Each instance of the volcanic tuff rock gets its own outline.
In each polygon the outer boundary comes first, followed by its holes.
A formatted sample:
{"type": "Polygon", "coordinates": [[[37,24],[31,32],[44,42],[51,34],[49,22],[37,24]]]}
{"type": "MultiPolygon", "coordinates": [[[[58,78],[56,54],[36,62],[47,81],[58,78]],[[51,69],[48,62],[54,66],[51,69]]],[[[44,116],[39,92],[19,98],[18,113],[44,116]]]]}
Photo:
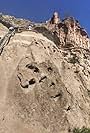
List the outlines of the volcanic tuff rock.
{"type": "MultiPolygon", "coordinates": [[[[74,128],[90,127],[90,53],[89,49],[90,41],[88,36],[86,32],[79,24],[74,18],[69,17],[62,21],[57,24],[53,24],[48,21],[47,23],[37,24],[33,24],[32,30],[24,30],[20,33],[16,32],[10,39],[8,44],[4,47],[0,57],[0,119],[0,133],[67,133],[72,132],[74,128]]],[[[9,26],[16,22],[15,20],[20,21],[15,18],[11,20],[12,16],[6,16],[2,15],[0,26],[0,33],[1,39],[7,34],[9,26]],[[6,25],[8,21],[8,26],[6,25]]],[[[21,20],[22,26],[24,28],[26,20],[21,20]]],[[[28,20],[29,26],[31,24],[28,20]]],[[[16,25],[19,27],[20,25],[16,25]]]]}

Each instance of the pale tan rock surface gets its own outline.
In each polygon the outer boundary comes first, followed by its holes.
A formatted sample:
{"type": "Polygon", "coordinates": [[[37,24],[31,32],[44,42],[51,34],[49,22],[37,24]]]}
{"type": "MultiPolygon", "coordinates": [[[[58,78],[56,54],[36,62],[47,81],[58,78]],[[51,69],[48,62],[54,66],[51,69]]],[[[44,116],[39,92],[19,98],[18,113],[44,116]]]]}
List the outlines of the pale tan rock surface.
{"type": "MultiPolygon", "coordinates": [[[[57,40],[53,41],[56,37],[50,33],[47,33],[48,37],[43,33],[38,32],[34,31],[23,31],[23,32],[15,34],[10,40],[8,45],[4,49],[0,57],[0,133],[68,133],[74,129],[78,127],[80,128],[84,126],[86,127],[90,127],[90,59],[89,55],[90,55],[89,49],[77,48],[73,46],[75,48],[70,48],[63,47],[60,43],[60,47],[57,43],[57,40]]],[[[0,37],[4,36],[9,30],[0,23],[0,37]]],[[[42,27],[41,30],[42,32],[42,27]]]]}

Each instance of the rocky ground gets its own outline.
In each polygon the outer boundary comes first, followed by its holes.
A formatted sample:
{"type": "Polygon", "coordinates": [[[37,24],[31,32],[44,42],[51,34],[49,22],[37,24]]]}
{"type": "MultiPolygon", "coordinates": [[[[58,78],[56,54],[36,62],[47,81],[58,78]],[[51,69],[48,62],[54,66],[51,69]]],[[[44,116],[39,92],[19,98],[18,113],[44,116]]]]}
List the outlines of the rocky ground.
{"type": "MultiPolygon", "coordinates": [[[[85,127],[90,128],[90,52],[88,48],[78,47],[75,45],[67,47],[61,45],[59,36],[52,34],[52,31],[48,30],[46,24],[44,27],[40,26],[35,27],[33,30],[28,31],[24,31],[20,33],[16,33],[10,40],[8,44],[4,49],[0,57],[0,117],[0,133],[67,133],[72,132],[74,128],[80,128],[85,127]]],[[[1,23],[0,26],[0,34],[1,38],[8,32],[8,28],[1,23]]]]}

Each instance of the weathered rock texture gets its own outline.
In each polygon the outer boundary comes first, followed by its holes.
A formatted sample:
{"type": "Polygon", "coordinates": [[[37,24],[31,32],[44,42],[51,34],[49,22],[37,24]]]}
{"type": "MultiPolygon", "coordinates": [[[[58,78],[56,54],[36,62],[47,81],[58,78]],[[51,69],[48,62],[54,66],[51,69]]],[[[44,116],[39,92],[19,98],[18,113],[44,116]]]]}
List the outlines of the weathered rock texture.
{"type": "MultiPolygon", "coordinates": [[[[87,34],[74,19],[68,18],[63,21],[58,23],[57,25],[48,23],[34,26],[34,28],[30,31],[24,31],[20,33],[16,33],[10,40],[7,46],[4,48],[0,57],[0,117],[0,133],[67,133],[72,132],[73,129],[78,127],[80,128],[84,126],[86,127],[90,127],[90,58],[89,43],[89,39],[87,34]]],[[[0,27],[0,34],[1,38],[8,32],[8,28],[6,27],[6,23],[2,24],[1,22],[0,27]]],[[[9,15],[7,20],[9,21],[9,15]]],[[[11,22],[13,23],[13,19],[11,22]]]]}

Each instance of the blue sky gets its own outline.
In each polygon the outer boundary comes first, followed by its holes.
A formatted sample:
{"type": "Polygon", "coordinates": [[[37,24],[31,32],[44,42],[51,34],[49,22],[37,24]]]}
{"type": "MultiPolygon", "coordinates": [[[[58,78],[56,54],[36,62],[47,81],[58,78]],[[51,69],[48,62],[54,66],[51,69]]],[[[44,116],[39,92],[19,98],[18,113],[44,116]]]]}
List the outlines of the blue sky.
{"type": "Polygon", "coordinates": [[[90,22],[89,24],[90,20],[90,0],[0,0],[0,12],[2,12],[6,14],[15,15],[16,17],[20,17],[32,20],[37,22],[41,22],[47,20],[51,17],[53,12],[56,11],[58,11],[60,15],[61,18],[64,18],[66,16],[73,16],[80,21],[81,24],[88,32],[90,36],[90,22]]]}

